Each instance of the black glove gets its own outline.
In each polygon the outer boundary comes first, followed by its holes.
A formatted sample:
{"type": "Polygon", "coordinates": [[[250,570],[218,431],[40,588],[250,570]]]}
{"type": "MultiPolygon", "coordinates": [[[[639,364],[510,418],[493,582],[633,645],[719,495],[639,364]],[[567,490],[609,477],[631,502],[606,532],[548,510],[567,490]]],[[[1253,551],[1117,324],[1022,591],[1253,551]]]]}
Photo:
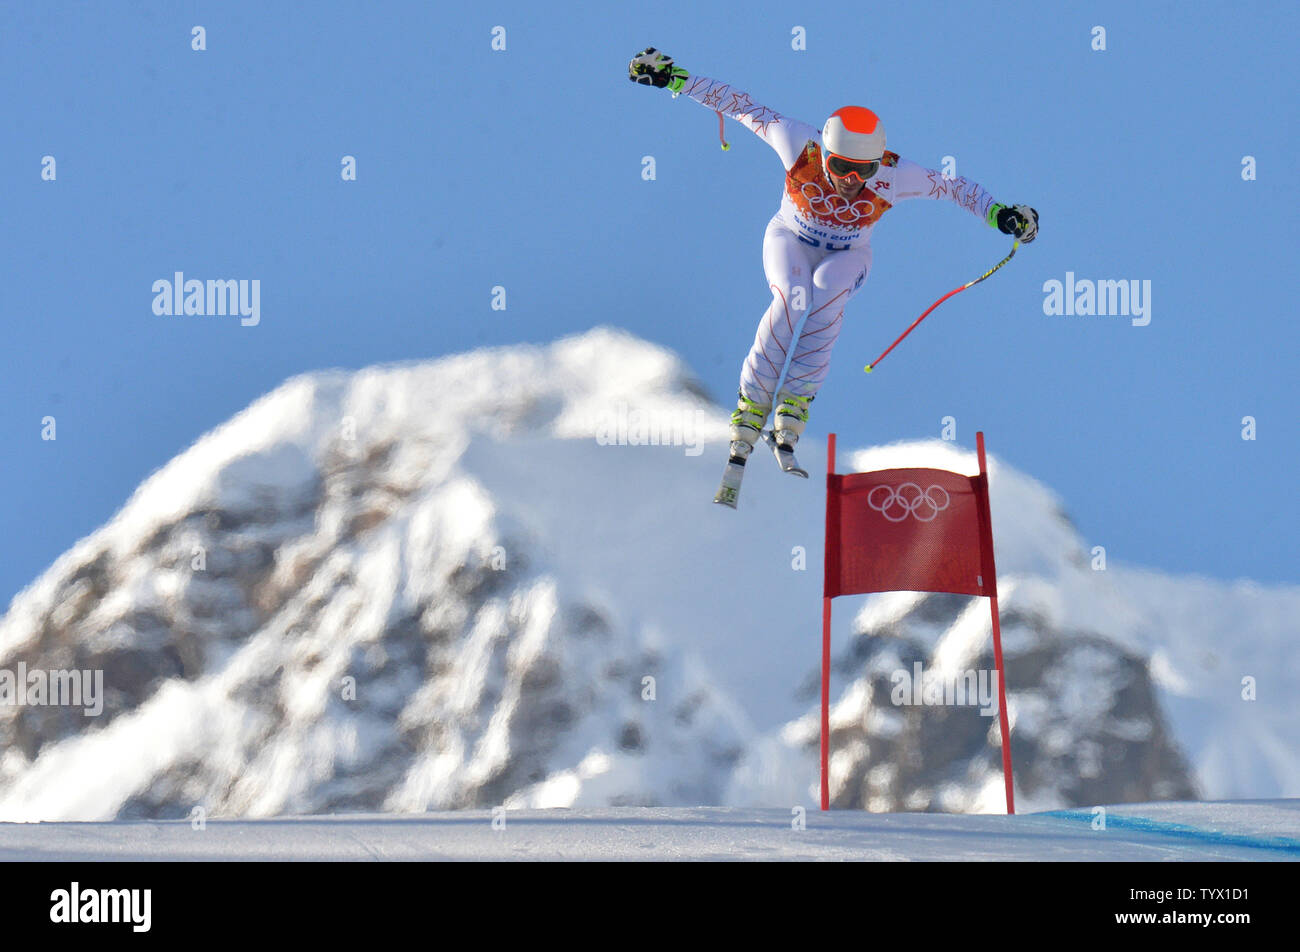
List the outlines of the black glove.
{"type": "Polygon", "coordinates": [[[659,88],[669,87],[674,93],[680,91],[689,75],[686,70],[673,65],[673,59],[651,47],[638,54],[629,62],[629,79],[634,82],[659,88]]]}
{"type": "Polygon", "coordinates": [[[1032,208],[1025,205],[1019,205],[1012,207],[1004,207],[997,212],[997,227],[1002,233],[1014,236],[1026,244],[1032,242],[1037,235],[1038,227],[1038,213],[1032,208]]]}

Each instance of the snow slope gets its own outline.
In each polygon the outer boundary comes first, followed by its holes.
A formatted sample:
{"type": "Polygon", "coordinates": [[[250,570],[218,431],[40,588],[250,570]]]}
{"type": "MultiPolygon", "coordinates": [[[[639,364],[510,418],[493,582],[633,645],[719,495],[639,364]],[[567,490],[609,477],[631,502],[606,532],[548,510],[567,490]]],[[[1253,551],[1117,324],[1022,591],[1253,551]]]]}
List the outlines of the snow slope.
{"type": "MultiPolygon", "coordinates": [[[[544,347],[518,346],[351,373],[322,372],[291,379],[153,474],[105,527],[79,543],[15,599],[0,624],[0,667],[102,668],[107,690],[104,714],[0,704],[0,820],[183,817],[196,805],[217,816],[607,805],[811,804],[815,770],[811,691],[819,653],[822,487],[754,461],[737,513],[709,504],[725,452],[725,417],[673,354],[616,330],[600,329],[544,347]]],[[[1011,717],[1026,740],[1024,808],[1054,809],[1116,799],[1074,781],[1091,769],[1104,779],[1131,761],[1142,782],[1119,799],[1300,796],[1300,727],[1287,709],[1300,677],[1293,645],[1300,589],[1182,578],[1115,564],[1093,572],[1087,551],[1050,490],[1000,462],[990,433],[992,503],[1007,641],[1011,717]],[[1033,690],[1017,690],[1015,663],[1044,656],[1033,690]],[[1136,705],[1108,673],[1119,665],[1144,700],[1136,705]],[[1242,678],[1258,679],[1257,700],[1242,700],[1242,678]]],[[[836,801],[877,808],[997,811],[996,743],[984,739],[898,784],[877,748],[890,715],[870,684],[896,644],[941,667],[978,666],[988,638],[987,612],[904,593],[837,602],[836,724],[848,734],[836,779],[836,801]]],[[[936,440],[841,452],[841,471],[909,465],[975,471],[974,452],[936,440]]],[[[824,470],[823,445],[810,435],[800,449],[805,467],[824,470]]]]}
{"type": "Polygon", "coordinates": [[[185,821],[152,822],[0,824],[0,861],[231,861],[423,861],[448,860],[607,861],[649,860],[1034,861],[1295,861],[1300,858],[1300,802],[1276,801],[1252,803],[1143,804],[1107,808],[1105,829],[1094,828],[1093,813],[1015,815],[874,814],[856,811],[808,812],[801,818],[788,809],[689,808],[616,808],[572,810],[464,811],[398,818],[391,816],[305,817],[277,820],[209,821],[200,829],[185,821]]]}

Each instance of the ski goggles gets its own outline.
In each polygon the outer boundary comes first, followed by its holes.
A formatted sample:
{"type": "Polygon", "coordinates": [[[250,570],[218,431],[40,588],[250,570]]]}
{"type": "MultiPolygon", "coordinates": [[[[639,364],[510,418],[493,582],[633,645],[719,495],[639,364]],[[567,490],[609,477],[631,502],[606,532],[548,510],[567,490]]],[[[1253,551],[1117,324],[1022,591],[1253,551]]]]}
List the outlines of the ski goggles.
{"type": "Polygon", "coordinates": [[[863,182],[876,173],[880,165],[879,160],[856,160],[829,153],[827,157],[827,168],[830,174],[838,178],[845,178],[856,176],[863,182]]]}

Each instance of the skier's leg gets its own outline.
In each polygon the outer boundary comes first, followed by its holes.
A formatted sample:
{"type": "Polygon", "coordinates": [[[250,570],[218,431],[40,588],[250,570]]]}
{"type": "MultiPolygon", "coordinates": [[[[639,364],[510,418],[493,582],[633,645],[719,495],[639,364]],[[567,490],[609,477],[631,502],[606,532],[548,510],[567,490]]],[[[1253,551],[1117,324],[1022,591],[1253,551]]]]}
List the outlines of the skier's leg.
{"type": "Polygon", "coordinates": [[[740,381],[740,391],[759,403],[770,403],[800,320],[812,301],[812,278],[816,262],[811,248],[799,241],[795,234],[774,220],[769,225],[764,236],[763,255],[764,271],[773,297],[758,326],[753,344],[742,367],[740,381]]]}
{"type": "Polygon", "coordinates": [[[828,375],[832,350],[841,328],[845,304],[863,285],[871,269],[872,255],[870,245],[860,248],[829,253],[819,262],[813,274],[811,308],[791,358],[789,370],[778,400],[775,428],[780,443],[793,447],[808,420],[808,406],[828,375]]]}
{"type": "Polygon", "coordinates": [[[747,456],[770,412],[773,395],[800,320],[812,299],[812,277],[815,266],[815,259],[810,248],[799,241],[795,234],[774,220],[765,231],[763,254],[764,270],[772,292],[772,301],[759,323],[754,342],[741,370],[738,407],[732,418],[731,437],[734,455],[747,456]],[[748,447],[735,447],[737,441],[745,443],[748,447]]]}

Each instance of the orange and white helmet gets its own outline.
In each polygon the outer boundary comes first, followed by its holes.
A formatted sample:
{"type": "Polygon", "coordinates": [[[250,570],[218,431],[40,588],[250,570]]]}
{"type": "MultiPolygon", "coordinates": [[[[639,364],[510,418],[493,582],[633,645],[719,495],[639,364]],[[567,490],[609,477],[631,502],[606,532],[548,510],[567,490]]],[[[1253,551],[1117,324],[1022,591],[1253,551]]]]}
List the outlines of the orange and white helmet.
{"type": "Polygon", "coordinates": [[[856,175],[864,180],[875,172],[884,154],[886,138],[882,123],[872,110],[858,106],[847,106],[835,111],[827,120],[822,131],[822,154],[824,171],[828,176],[837,178],[856,175]]]}

